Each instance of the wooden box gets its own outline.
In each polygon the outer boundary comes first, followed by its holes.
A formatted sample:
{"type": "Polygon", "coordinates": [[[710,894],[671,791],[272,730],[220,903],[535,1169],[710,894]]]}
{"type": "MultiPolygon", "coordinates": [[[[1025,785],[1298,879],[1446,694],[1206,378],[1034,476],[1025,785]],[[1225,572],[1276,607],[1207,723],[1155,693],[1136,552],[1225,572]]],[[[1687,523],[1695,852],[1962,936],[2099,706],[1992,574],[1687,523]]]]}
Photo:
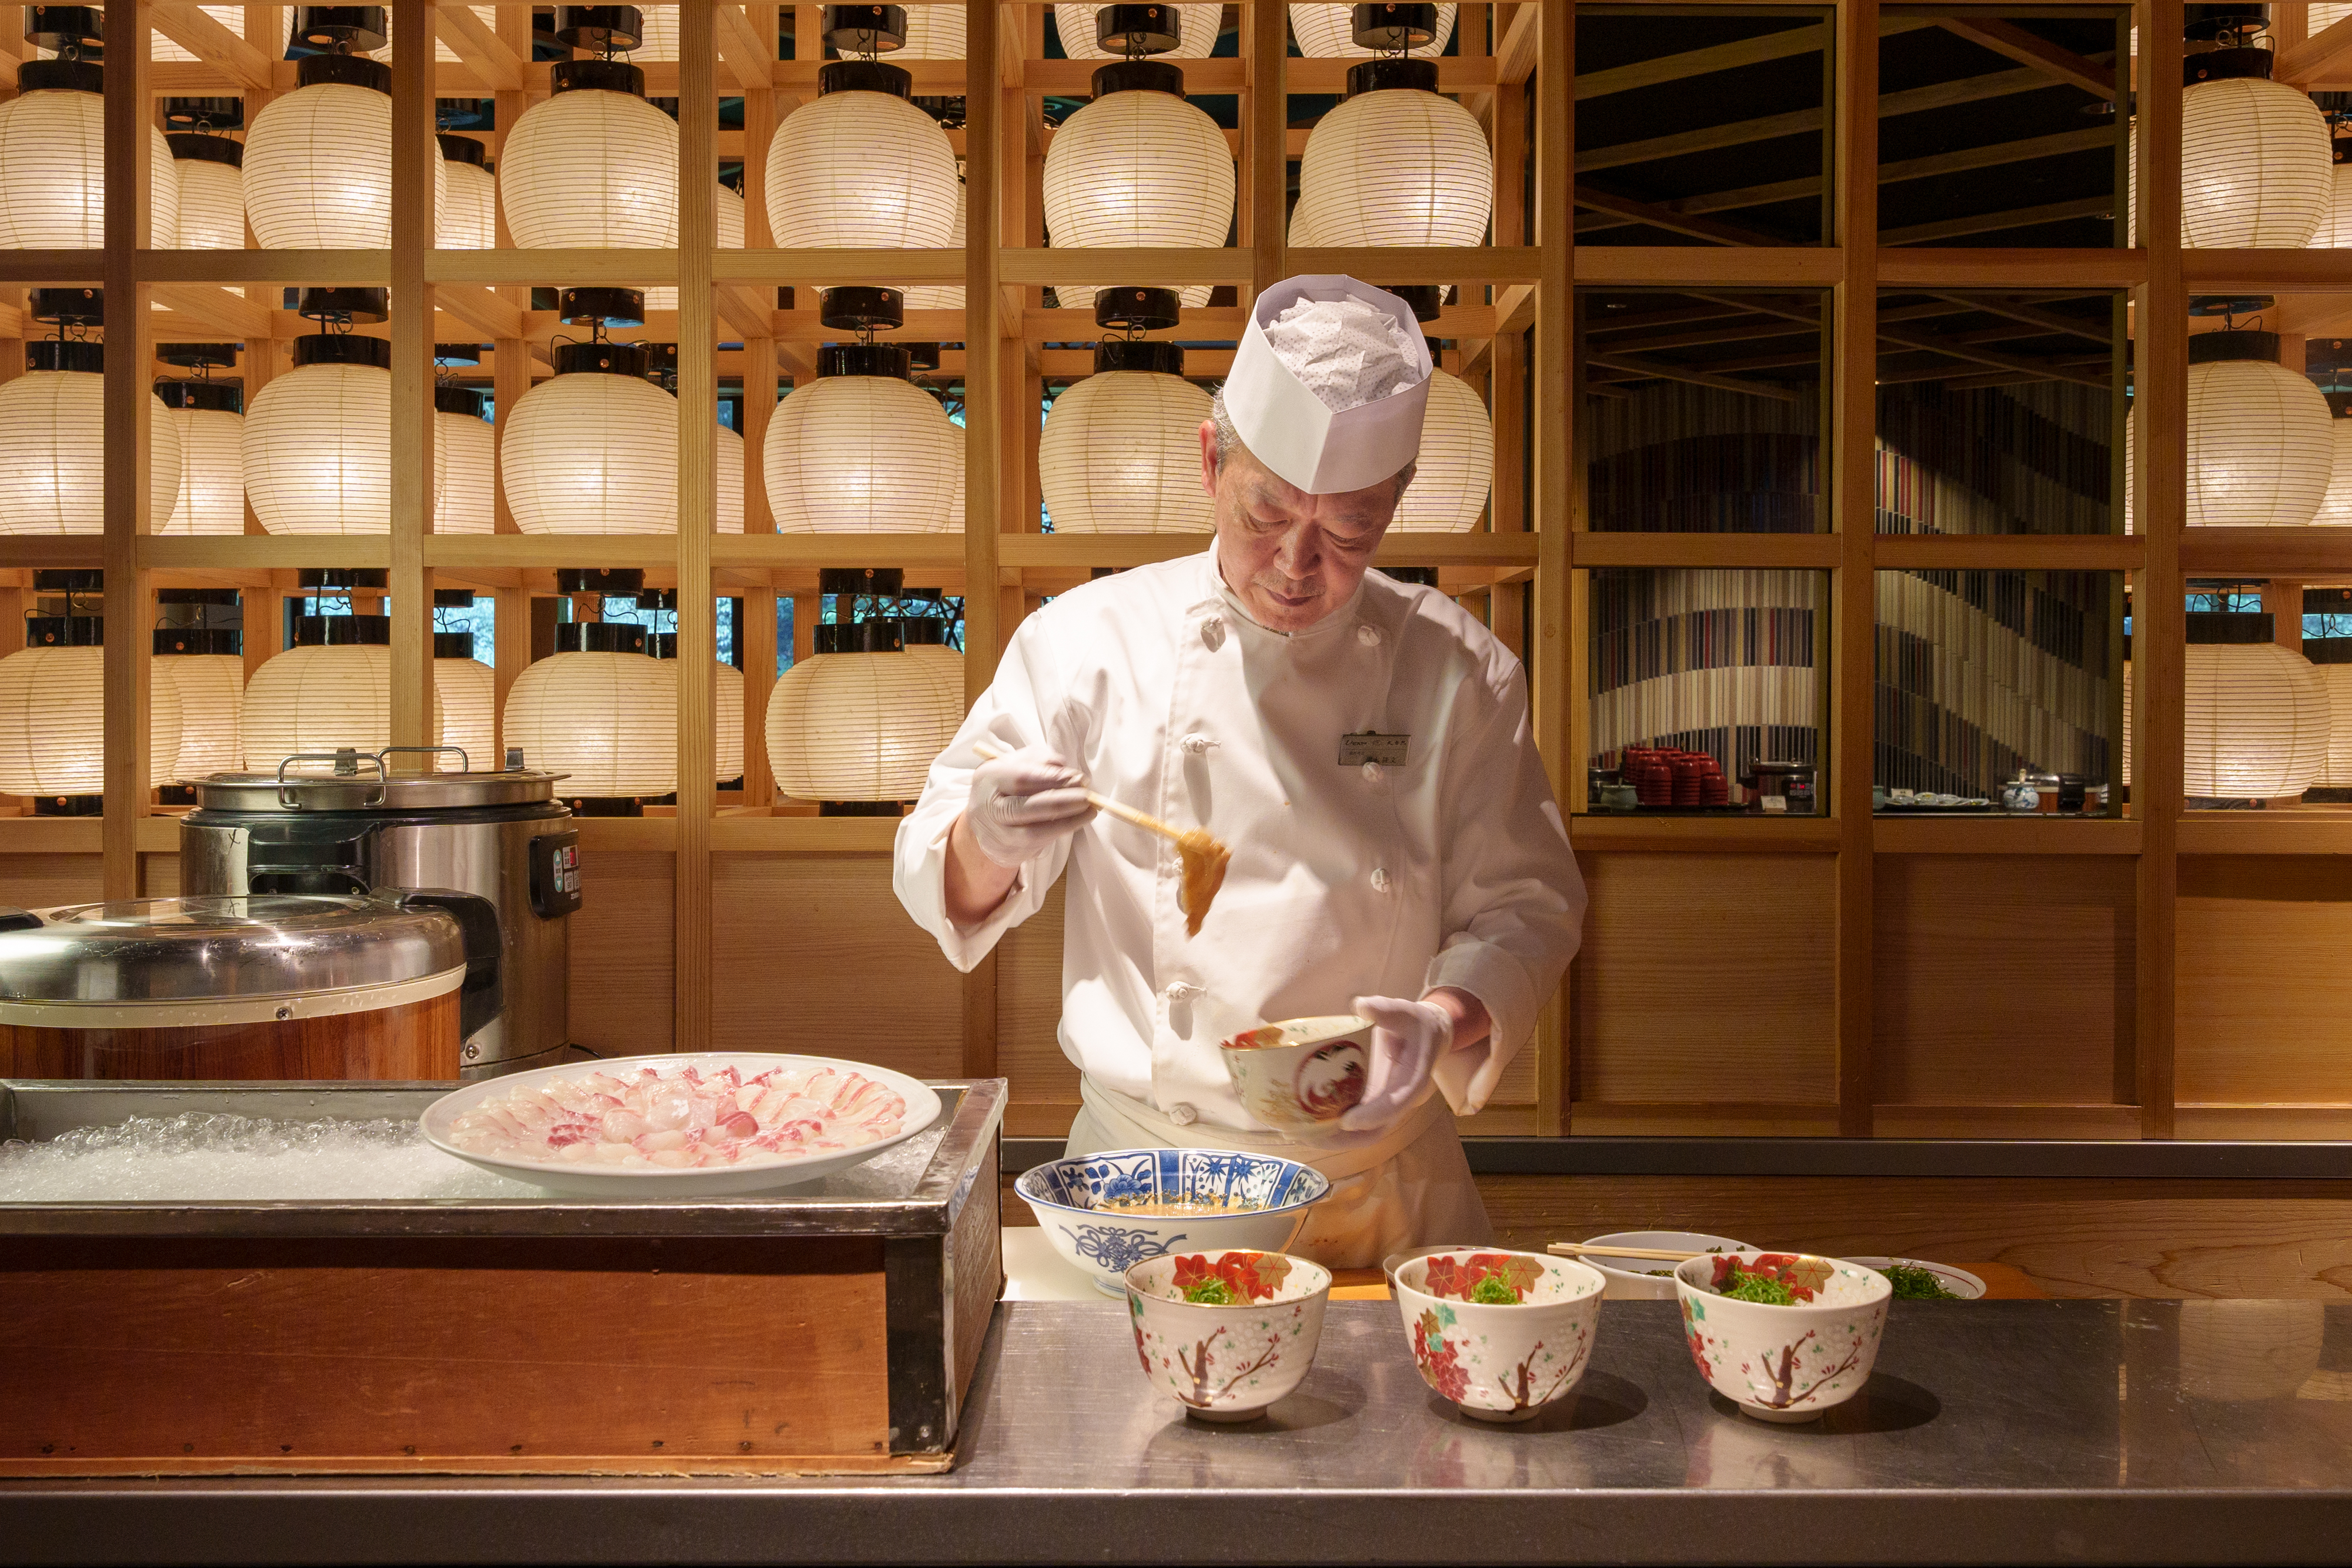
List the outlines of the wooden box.
{"type": "MultiPolygon", "coordinates": [[[[950,1466],[959,1416],[1002,1281],[996,1171],[1003,1080],[935,1083],[946,1105],[929,1156],[847,1171],[805,1188],[738,1198],[603,1202],[550,1195],[535,1201],[0,1204],[0,1477],[261,1473],[814,1474],[940,1471],[950,1466]]],[[[446,1085],[0,1082],[0,1138],[42,1139],[138,1115],[204,1111],[293,1118],[414,1116],[446,1085]]]]}

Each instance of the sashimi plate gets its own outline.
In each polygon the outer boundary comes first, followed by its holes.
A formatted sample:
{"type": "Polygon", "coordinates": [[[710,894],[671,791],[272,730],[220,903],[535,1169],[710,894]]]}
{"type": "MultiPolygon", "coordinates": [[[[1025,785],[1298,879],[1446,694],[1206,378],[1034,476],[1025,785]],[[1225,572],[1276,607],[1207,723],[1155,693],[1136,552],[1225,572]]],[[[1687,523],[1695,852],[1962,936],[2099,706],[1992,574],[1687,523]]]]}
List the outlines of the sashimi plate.
{"type": "Polygon", "coordinates": [[[434,1147],[485,1171],[559,1192],[603,1197],[698,1197],[749,1194],[810,1183],[868,1160],[929,1130],[943,1112],[939,1094],[917,1079],[884,1068],[837,1059],[775,1053],[707,1052],[580,1061],[471,1083],[436,1101],[419,1117],[420,1131],[434,1147]]]}

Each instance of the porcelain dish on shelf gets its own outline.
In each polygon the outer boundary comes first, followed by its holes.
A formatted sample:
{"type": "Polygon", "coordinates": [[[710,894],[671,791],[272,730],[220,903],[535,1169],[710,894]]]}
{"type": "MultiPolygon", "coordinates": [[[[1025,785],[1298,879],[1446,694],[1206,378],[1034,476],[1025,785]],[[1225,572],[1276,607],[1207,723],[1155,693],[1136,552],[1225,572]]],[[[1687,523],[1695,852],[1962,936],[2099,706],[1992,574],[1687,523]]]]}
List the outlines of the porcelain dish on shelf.
{"type": "Polygon", "coordinates": [[[1676,1266],[1675,1281],[1689,1353],[1699,1373],[1714,1389],[1748,1414],[1766,1422],[1791,1424],[1809,1421],[1858,1394],[1870,1376],[1882,1338],[1893,1287],[1884,1276],[1847,1261],[1795,1252],[1760,1252],[1753,1249],[1725,1256],[1695,1258],[1676,1266]],[[1718,1293],[1714,1283],[1718,1267],[1727,1261],[1789,1284],[1801,1296],[1789,1305],[1739,1300],[1718,1293]]]}
{"type": "Polygon", "coordinates": [[[1125,1273],[1134,1263],[1171,1252],[1244,1249],[1279,1252],[1294,1241],[1310,1207],[1328,1194],[1330,1182],[1309,1166],[1276,1156],[1224,1150],[1158,1148],[1115,1151],[1045,1163],[1020,1175],[1014,1186],[1064,1260],[1090,1276],[1106,1295],[1126,1293],[1125,1273]],[[1133,1206],[1200,1204],[1194,1212],[1159,1214],[1139,1212],[1133,1206]]]}
{"type": "Polygon", "coordinates": [[[891,1070],[844,1060],[780,1053],[699,1052],[585,1061],[499,1077],[467,1085],[432,1103],[418,1119],[423,1136],[441,1151],[494,1175],[562,1192],[600,1197],[680,1198],[747,1195],[809,1183],[865,1162],[929,1130],[943,1112],[940,1096],[921,1081],[891,1070]],[[450,1126],[460,1116],[484,1103],[558,1080],[575,1081],[598,1073],[618,1077],[648,1068],[667,1073],[691,1066],[699,1073],[716,1074],[731,1066],[745,1080],[776,1069],[832,1071],[862,1077],[896,1093],[906,1103],[896,1132],[848,1148],[803,1155],[775,1155],[717,1166],[676,1169],[599,1166],[468,1151],[451,1142],[450,1126]]]}
{"type": "Polygon", "coordinates": [[[1148,1378],[1200,1420],[1231,1423],[1254,1419],[1297,1386],[1309,1368],[1318,1344],[1333,1278],[1328,1269],[1306,1260],[1253,1248],[1177,1252],[1136,1262],[1121,1277],[1139,1359],[1148,1378]],[[1184,1291],[1212,1281],[1223,1284],[1229,1301],[1218,1303],[1189,1301],[1184,1291]]]}
{"type": "MultiPolygon", "coordinates": [[[[1607,1300],[1675,1299],[1674,1262],[1621,1258],[1586,1257],[1579,1260],[1598,1270],[1607,1283],[1607,1300]]],[[[1588,1238],[1583,1244],[1708,1253],[1744,1251],[1748,1244],[1725,1237],[1700,1233],[1666,1231],[1616,1232],[1588,1238]]]]}
{"type": "Polygon", "coordinates": [[[1417,1366],[1428,1385],[1470,1417],[1504,1424],[1533,1419],[1545,1406],[1572,1395],[1589,1363],[1606,1282],[1598,1270],[1580,1261],[1496,1249],[1459,1248],[1409,1256],[1391,1270],[1391,1288],[1417,1366]],[[1517,1301],[1477,1301],[1478,1287],[1491,1276],[1517,1296],[1517,1301]]]}
{"type": "Polygon", "coordinates": [[[1946,1290],[1954,1296],[1965,1300],[1976,1300],[1984,1297],[1987,1289],[1984,1281],[1972,1273],[1945,1264],[1906,1258],[1867,1256],[1850,1256],[1842,1260],[1878,1272],[1883,1272],[1890,1264],[1922,1269],[1934,1275],[1946,1290]]]}

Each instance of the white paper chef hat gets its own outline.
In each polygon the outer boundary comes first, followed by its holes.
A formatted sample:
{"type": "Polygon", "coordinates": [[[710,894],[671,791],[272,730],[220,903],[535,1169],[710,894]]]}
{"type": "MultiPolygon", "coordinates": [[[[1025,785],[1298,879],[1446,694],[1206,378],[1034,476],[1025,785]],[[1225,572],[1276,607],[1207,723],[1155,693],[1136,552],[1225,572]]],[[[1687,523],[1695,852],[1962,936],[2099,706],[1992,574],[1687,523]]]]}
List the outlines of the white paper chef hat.
{"type": "Polygon", "coordinates": [[[1418,455],[1432,367],[1428,347],[1410,305],[1396,296],[1343,275],[1306,275],[1277,283],[1258,296],[1223,392],[1227,414],[1249,452],[1270,471],[1310,495],[1360,490],[1398,473],[1418,455]],[[1303,302],[1312,305],[1353,302],[1354,308],[1294,314],[1287,325],[1282,319],[1303,302]],[[1280,350],[1267,335],[1270,327],[1286,341],[1280,350]]]}

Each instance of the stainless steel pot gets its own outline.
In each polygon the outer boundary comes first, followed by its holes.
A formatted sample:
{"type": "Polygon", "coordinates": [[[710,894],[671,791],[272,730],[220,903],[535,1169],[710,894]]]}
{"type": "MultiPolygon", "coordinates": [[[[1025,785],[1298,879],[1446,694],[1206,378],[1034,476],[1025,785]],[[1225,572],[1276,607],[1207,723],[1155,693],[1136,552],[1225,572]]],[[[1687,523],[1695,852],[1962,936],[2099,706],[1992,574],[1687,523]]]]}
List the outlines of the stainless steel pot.
{"type": "Polygon", "coordinates": [[[530,771],[435,773],[386,771],[386,760],[404,747],[374,755],[351,752],[286,760],[275,774],[219,774],[195,782],[199,808],[182,820],[183,889],[187,894],[383,894],[397,890],[446,909],[465,928],[468,962],[462,1020],[464,1075],[480,1077],[548,1064],[567,1042],[568,916],[581,903],[578,837],[568,810],[553,798],[554,775],[530,771]],[[297,771],[306,761],[335,771],[297,771]]]}

